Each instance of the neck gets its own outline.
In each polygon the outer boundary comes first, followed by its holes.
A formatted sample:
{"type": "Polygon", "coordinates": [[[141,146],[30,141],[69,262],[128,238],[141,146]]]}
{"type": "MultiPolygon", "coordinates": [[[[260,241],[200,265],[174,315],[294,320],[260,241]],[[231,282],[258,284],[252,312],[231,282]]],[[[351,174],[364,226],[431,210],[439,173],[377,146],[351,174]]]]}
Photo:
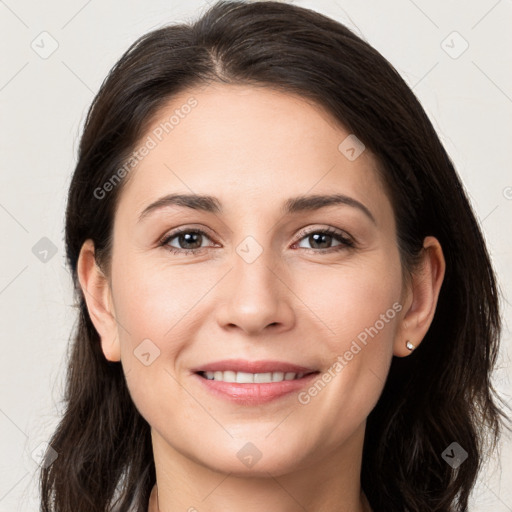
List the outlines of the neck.
{"type": "Polygon", "coordinates": [[[179,510],[218,512],[232,512],[242,510],[249,512],[255,512],[263,509],[281,512],[295,512],[298,508],[306,510],[321,510],[327,512],[372,512],[360,486],[360,477],[362,446],[365,423],[343,447],[320,458],[293,470],[274,476],[268,471],[262,470],[255,476],[219,472],[185,456],[171,447],[157,432],[152,432],[157,482],[152,491],[147,512],[172,512],[179,510]]]}
{"type": "MultiPolygon", "coordinates": [[[[148,512],[161,512],[159,505],[158,492],[158,488],[156,483],[152,490],[150,497],[149,503],[148,512]]],[[[361,512],[373,512],[365,494],[361,492],[360,507],[361,512]]],[[[196,511],[196,509],[190,508],[187,511],[192,512],[196,511]]]]}

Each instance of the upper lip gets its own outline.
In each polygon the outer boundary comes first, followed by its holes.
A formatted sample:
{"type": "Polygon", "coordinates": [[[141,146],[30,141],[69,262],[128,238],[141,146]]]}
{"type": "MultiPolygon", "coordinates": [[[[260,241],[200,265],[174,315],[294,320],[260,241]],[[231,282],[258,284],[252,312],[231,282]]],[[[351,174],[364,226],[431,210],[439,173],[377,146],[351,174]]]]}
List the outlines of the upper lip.
{"type": "Polygon", "coordinates": [[[288,362],[273,360],[266,360],[252,361],[241,359],[226,359],[202,365],[191,370],[194,372],[219,371],[228,371],[254,373],[279,372],[310,373],[318,370],[294,364],[288,362]]]}

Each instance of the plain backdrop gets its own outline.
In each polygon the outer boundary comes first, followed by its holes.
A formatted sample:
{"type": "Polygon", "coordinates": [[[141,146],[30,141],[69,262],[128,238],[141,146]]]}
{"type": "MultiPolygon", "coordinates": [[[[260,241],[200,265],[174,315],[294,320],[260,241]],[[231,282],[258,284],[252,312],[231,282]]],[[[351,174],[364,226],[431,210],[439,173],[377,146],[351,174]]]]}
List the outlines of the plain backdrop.
{"type": "MultiPolygon", "coordinates": [[[[63,222],[67,188],[76,162],[76,152],[85,114],[105,75],[130,44],[147,31],[169,23],[192,20],[208,7],[207,1],[65,0],[0,0],[0,31],[2,43],[0,76],[1,136],[0,224],[2,237],[0,291],[0,308],[2,316],[0,374],[0,512],[38,511],[37,453],[53,432],[61,412],[67,344],[76,318],[70,277],[64,265],[63,222]]],[[[512,4],[511,0],[435,1],[417,0],[348,0],[298,1],[294,4],[318,10],[348,25],[384,55],[411,86],[427,112],[463,180],[485,234],[499,279],[503,299],[504,333],[498,366],[493,379],[498,390],[511,405],[511,336],[510,331],[512,280],[511,222],[512,218],[512,70],[510,52],[512,45],[512,4]]],[[[472,498],[470,512],[512,512],[512,440],[506,436],[500,447],[501,457],[488,458],[472,498]]]]}

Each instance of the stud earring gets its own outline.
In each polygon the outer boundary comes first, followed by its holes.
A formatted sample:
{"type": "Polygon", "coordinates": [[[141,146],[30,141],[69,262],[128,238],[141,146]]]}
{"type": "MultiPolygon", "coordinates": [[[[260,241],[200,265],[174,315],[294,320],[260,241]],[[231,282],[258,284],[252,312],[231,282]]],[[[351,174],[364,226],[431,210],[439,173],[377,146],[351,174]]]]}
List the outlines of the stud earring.
{"type": "Polygon", "coordinates": [[[415,346],[409,341],[407,341],[406,346],[410,351],[413,351],[415,348],[415,346]]]}

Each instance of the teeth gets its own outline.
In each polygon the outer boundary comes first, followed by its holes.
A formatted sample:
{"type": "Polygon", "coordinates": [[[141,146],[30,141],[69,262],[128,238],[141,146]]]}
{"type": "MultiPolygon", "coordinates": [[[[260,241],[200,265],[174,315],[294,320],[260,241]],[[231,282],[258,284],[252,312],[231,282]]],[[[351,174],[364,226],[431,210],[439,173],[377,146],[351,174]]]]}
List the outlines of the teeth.
{"type": "Polygon", "coordinates": [[[305,373],[283,372],[254,373],[227,371],[207,371],[202,373],[207,379],[212,380],[228,382],[245,383],[261,383],[280,382],[284,380],[293,380],[302,378],[305,373]]]}
{"type": "Polygon", "coordinates": [[[237,372],[236,375],[236,382],[239,383],[251,383],[254,381],[253,378],[253,374],[249,373],[241,372],[237,372]]]}

